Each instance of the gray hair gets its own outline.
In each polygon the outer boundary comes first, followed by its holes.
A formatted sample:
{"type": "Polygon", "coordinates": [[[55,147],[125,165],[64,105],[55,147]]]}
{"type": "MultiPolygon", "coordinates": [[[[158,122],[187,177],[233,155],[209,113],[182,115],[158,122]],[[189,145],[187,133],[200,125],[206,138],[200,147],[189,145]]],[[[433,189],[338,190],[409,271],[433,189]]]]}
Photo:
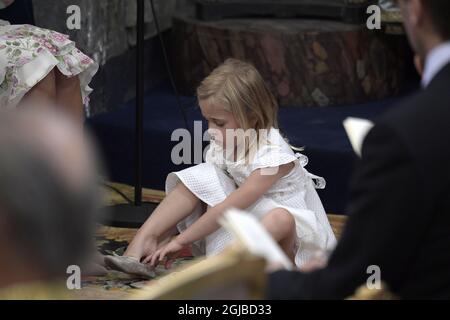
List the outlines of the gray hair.
{"type": "MultiPolygon", "coordinates": [[[[40,133],[31,131],[26,127],[32,117],[3,111],[0,115],[0,217],[6,224],[8,230],[1,230],[7,233],[16,252],[22,255],[23,261],[29,261],[36,266],[38,270],[52,276],[64,274],[68,266],[74,264],[81,265],[92,245],[95,220],[99,206],[99,192],[95,179],[87,179],[83,186],[75,188],[69,184],[51,162],[33,136],[40,133]]],[[[95,171],[96,163],[92,163],[92,168],[85,169],[95,171]]],[[[45,122],[40,119],[41,124],[45,122]]]]}

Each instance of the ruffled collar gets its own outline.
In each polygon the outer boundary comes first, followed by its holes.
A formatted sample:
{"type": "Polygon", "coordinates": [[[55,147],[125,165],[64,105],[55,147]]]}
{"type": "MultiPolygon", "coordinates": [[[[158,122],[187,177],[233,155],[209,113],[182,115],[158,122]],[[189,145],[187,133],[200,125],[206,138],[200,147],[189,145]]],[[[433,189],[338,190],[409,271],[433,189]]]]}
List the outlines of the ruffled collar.
{"type": "Polygon", "coordinates": [[[233,166],[240,165],[244,163],[250,163],[254,158],[259,150],[263,146],[271,145],[273,143],[278,144],[277,139],[282,138],[279,133],[279,130],[272,127],[266,135],[261,135],[257,140],[255,136],[249,140],[245,149],[240,145],[238,143],[238,150],[240,147],[242,151],[238,153],[237,158],[238,159],[234,160],[234,156],[235,152],[230,152],[217,143],[213,142],[218,151],[222,156],[226,165],[229,166],[233,166]]]}

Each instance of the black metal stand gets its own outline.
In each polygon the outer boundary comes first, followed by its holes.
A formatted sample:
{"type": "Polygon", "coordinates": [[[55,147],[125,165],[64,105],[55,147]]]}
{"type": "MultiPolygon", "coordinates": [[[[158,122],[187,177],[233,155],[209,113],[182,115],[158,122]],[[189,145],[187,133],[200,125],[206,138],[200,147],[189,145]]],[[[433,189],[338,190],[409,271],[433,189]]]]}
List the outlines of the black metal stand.
{"type": "Polygon", "coordinates": [[[116,205],[109,208],[103,219],[103,224],[119,227],[137,228],[141,226],[156,207],[157,203],[142,203],[142,178],[143,156],[143,120],[144,98],[144,15],[145,11],[144,4],[144,0],[137,0],[137,52],[136,75],[136,109],[135,142],[135,176],[134,203],[116,205]]]}

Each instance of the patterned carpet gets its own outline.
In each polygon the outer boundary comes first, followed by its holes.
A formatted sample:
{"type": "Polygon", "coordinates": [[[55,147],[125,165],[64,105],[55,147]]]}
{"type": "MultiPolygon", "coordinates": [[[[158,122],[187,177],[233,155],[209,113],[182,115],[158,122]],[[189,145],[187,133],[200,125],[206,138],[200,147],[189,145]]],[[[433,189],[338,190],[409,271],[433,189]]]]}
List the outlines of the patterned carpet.
{"type": "MultiPolygon", "coordinates": [[[[76,298],[81,299],[123,299],[130,298],[138,289],[150,284],[153,280],[144,279],[116,271],[109,271],[106,275],[96,276],[84,277],[82,283],[82,289],[75,293],[76,298]]],[[[122,254],[136,233],[137,229],[120,228],[99,226],[96,233],[96,242],[99,252],[105,255],[122,254]]],[[[167,271],[163,266],[159,266],[154,270],[157,276],[155,279],[168,274],[174,269],[193,259],[190,250],[186,249],[173,264],[171,268],[167,271]]],[[[106,195],[105,204],[110,205],[126,202],[121,195],[110,188],[106,188],[106,195]]],[[[143,192],[143,201],[156,202],[160,202],[164,196],[164,192],[145,189],[143,192]]],[[[129,198],[133,198],[133,188],[124,184],[111,183],[110,185],[119,190],[129,198]]]]}

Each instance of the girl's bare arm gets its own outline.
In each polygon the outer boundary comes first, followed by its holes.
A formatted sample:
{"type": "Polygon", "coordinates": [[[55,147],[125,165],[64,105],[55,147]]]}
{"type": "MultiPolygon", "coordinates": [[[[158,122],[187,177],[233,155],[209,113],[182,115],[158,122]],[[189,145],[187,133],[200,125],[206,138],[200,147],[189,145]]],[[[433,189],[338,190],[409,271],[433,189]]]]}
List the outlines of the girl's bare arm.
{"type": "Polygon", "coordinates": [[[177,237],[177,242],[183,245],[187,245],[205,237],[215,231],[219,228],[218,219],[223,213],[227,209],[232,207],[244,210],[253,204],[262,196],[281,178],[289,173],[294,168],[294,163],[292,162],[280,166],[274,170],[273,174],[264,174],[266,169],[260,169],[253,171],[244,183],[227,197],[224,201],[211,208],[205,213],[192,225],[177,237]]]}

